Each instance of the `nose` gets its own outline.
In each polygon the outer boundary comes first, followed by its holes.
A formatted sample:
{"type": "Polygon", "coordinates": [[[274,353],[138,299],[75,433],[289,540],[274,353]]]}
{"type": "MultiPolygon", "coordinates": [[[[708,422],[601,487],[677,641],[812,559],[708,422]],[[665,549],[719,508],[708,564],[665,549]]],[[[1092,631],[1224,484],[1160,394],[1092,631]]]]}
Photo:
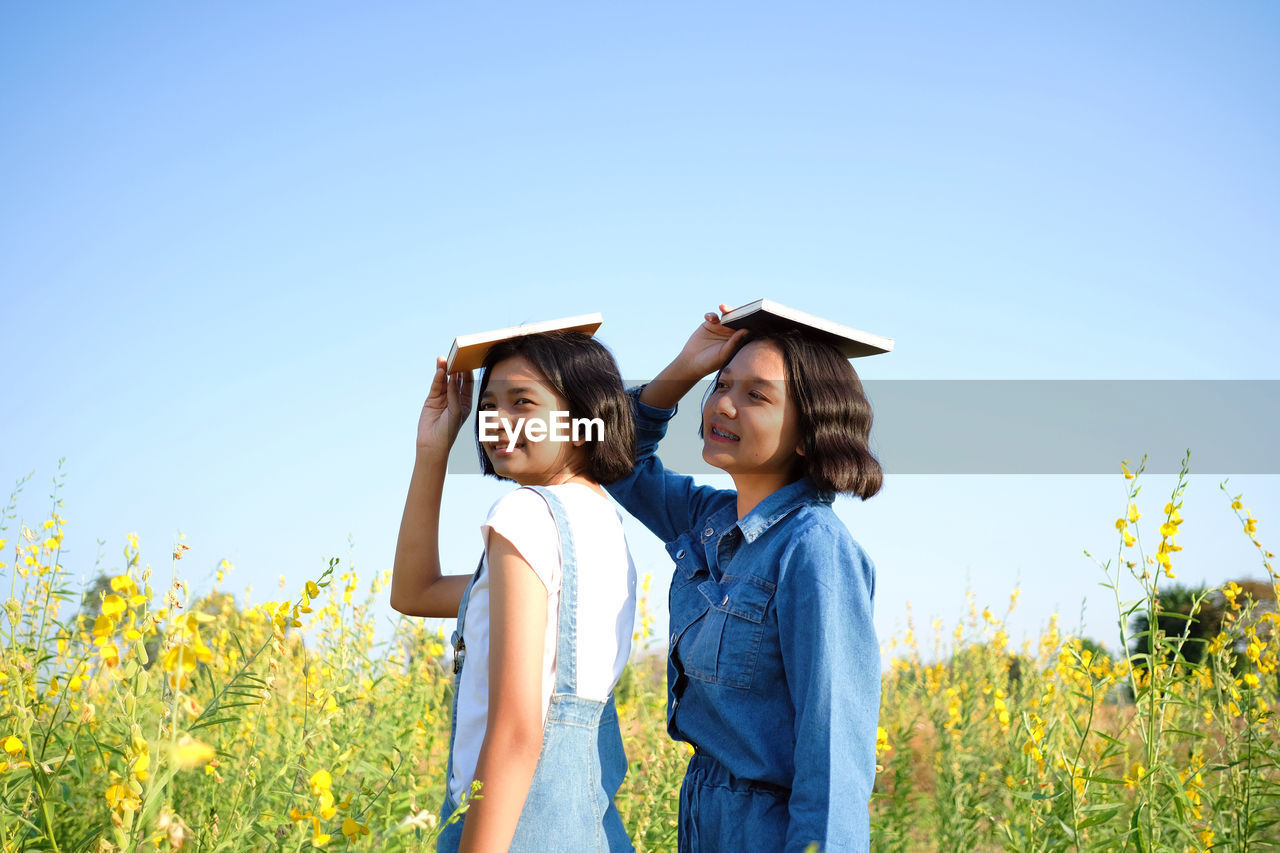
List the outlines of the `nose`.
{"type": "Polygon", "coordinates": [[[736,409],[728,391],[723,391],[712,394],[711,406],[712,412],[730,418],[736,417],[736,409]]]}

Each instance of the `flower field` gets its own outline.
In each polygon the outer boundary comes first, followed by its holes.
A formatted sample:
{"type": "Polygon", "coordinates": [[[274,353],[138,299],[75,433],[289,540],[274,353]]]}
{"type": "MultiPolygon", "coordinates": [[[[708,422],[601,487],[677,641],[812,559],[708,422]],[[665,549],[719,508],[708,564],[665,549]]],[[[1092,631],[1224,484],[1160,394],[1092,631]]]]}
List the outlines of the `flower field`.
{"type": "MultiPolygon", "coordinates": [[[[364,578],[335,560],[302,589],[282,591],[277,601],[245,602],[225,589],[235,571],[224,561],[212,592],[194,598],[181,578],[186,543],[178,543],[160,571],[147,566],[135,536],[89,590],[73,588],[60,558],[67,523],[56,492],[38,522],[18,516],[22,483],[0,520],[0,579],[7,583],[0,686],[0,851],[262,851],[431,849],[443,787],[451,694],[443,634],[405,617],[389,640],[376,638],[371,612],[387,578],[364,578]]],[[[1162,509],[1145,508],[1137,485],[1142,470],[1124,470],[1131,494],[1116,523],[1117,553],[1098,565],[1129,635],[1118,653],[1051,627],[1036,642],[1012,646],[1000,616],[972,602],[952,630],[938,624],[924,653],[914,632],[886,641],[877,790],[872,806],[874,850],[1264,850],[1280,846],[1277,632],[1272,559],[1240,497],[1224,497],[1256,548],[1266,583],[1195,590],[1179,610],[1167,593],[1176,573],[1183,475],[1162,509]],[[1141,585],[1141,599],[1121,601],[1121,579],[1141,585]]],[[[664,669],[660,654],[636,657],[616,692],[631,769],[619,797],[620,810],[639,851],[674,850],[677,792],[689,748],[666,739],[664,669]]]]}

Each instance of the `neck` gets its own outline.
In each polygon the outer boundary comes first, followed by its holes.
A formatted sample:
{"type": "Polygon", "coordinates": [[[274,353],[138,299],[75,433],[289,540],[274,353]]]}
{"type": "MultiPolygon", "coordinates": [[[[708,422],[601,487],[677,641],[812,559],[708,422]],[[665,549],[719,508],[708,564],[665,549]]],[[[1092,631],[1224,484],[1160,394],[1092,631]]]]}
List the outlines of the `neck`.
{"type": "Polygon", "coordinates": [[[525,485],[555,486],[574,483],[586,486],[602,496],[608,495],[599,484],[590,478],[569,468],[565,468],[550,477],[544,482],[520,483],[525,485]]]}
{"type": "Polygon", "coordinates": [[[742,474],[733,476],[734,483],[737,494],[737,513],[739,520],[748,515],[762,500],[795,480],[774,474],[742,474]]]}

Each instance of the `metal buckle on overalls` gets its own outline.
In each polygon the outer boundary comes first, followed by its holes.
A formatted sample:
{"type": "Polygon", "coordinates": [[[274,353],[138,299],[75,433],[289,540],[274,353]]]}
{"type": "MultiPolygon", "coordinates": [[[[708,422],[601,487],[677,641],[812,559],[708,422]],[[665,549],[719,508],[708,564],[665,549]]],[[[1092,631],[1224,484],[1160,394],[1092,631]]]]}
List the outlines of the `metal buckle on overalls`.
{"type": "Polygon", "coordinates": [[[450,638],[454,649],[453,672],[455,675],[461,672],[465,657],[465,642],[459,633],[455,630],[450,638]]]}

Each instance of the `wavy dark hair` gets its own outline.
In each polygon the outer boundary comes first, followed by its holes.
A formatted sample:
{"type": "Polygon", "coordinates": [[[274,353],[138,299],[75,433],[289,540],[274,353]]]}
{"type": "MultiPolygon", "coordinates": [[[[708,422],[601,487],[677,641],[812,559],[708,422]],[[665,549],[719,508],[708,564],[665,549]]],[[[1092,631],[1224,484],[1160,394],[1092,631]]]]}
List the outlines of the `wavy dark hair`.
{"type": "MultiPolygon", "coordinates": [[[[635,429],[631,407],[615,360],[607,348],[594,338],[581,332],[565,331],[527,335],[502,341],[490,349],[484,359],[477,399],[485,393],[493,367],[500,362],[513,357],[523,357],[544,376],[555,392],[566,400],[570,420],[599,418],[603,424],[603,439],[585,443],[586,460],[581,473],[602,484],[608,484],[631,473],[634,465],[635,429]]],[[[475,436],[482,472],[500,479],[479,441],[479,419],[477,410],[475,436]]]]}
{"type": "MultiPolygon", "coordinates": [[[[833,344],[793,328],[779,331],[750,332],[738,345],[726,364],[749,343],[770,342],[781,352],[786,372],[786,386],[797,409],[803,454],[797,461],[798,472],[807,477],[822,491],[851,494],[865,500],[877,494],[883,484],[883,470],[869,447],[872,410],[855,369],[833,344]]],[[[719,370],[710,388],[715,388],[719,380],[719,370]]]]}

